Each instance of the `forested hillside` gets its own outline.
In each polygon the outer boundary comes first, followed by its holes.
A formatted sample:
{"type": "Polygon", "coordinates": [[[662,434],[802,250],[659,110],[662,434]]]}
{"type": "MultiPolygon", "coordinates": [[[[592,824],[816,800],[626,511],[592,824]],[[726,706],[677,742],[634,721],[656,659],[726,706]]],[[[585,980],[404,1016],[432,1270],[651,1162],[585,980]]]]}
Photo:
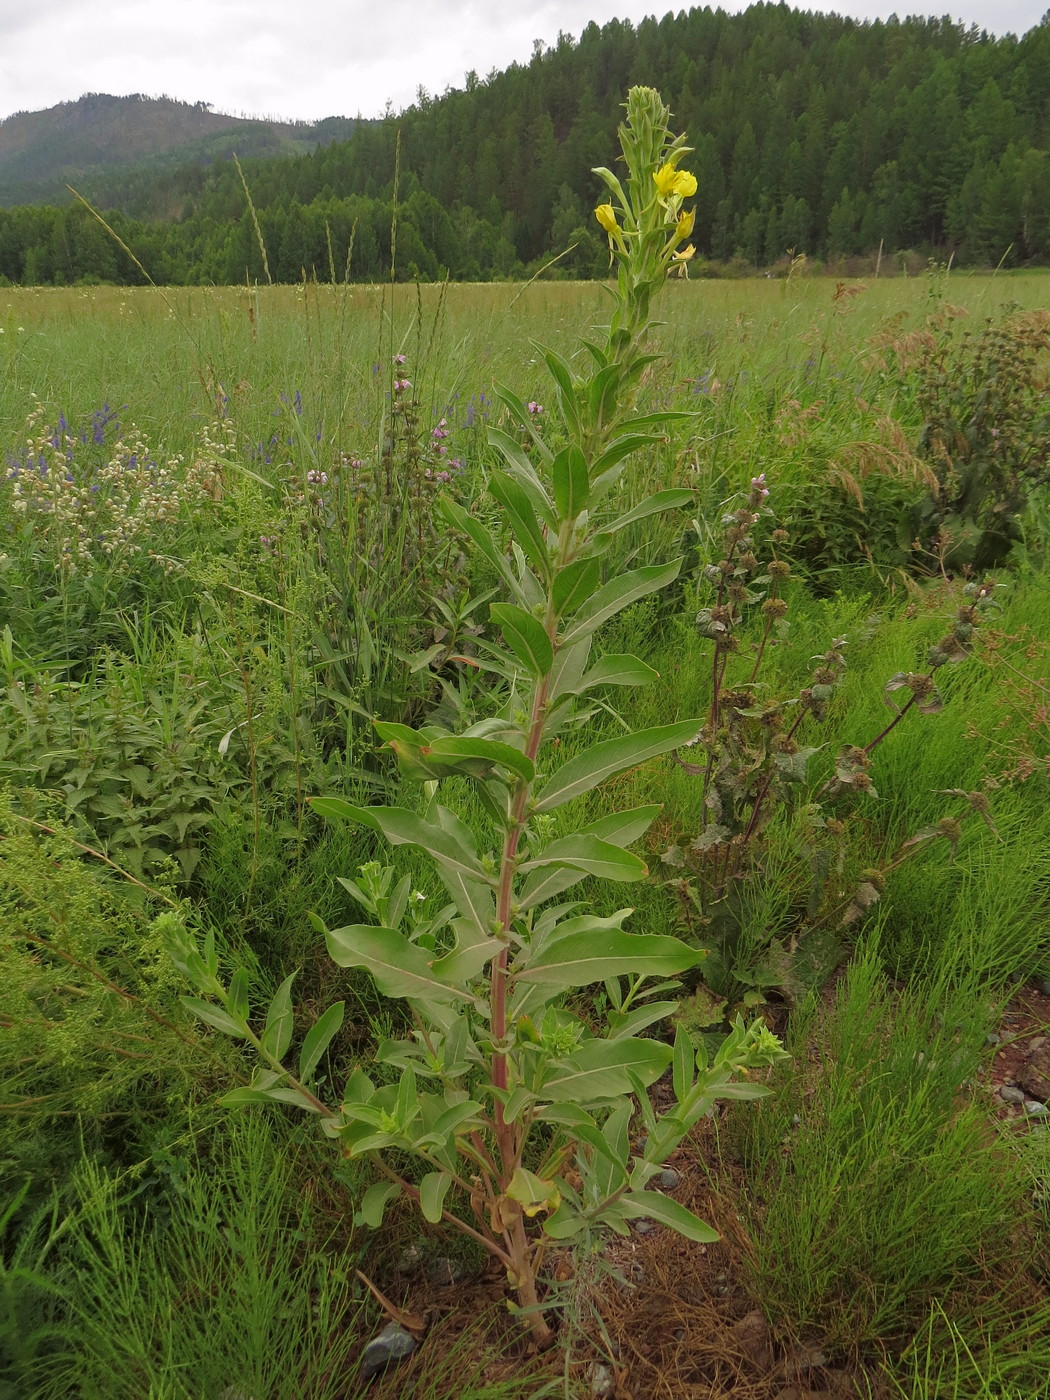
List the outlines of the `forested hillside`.
{"type": "MultiPolygon", "coordinates": [[[[696,149],[691,164],[699,180],[695,241],[699,257],[722,264],[769,265],[791,249],[820,259],[909,249],[966,263],[1015,265],[1050,261],[1050,22],[1002,40],[942,19],[864,22],[759,3],[737,16],[706,8],[633,25],[618,20],[534,53],[530,61],[434,98],[421,89],[416,105],[302,157],[248,160],[243,165],[267,255],[265,267],[239,175],[230,161],[105,178],[91,188],[112,224],[155,280],[173,283],[220,282],[390,276],[392,211],[397,197],[396,276],[484,279],[519,275],[575,243],[558,266],[576,277],[602,273],[608,262],[603,238],[590,213],[599,188],[591,172],[612,145],[623,92],[634,82],[658,86],[696,149]]],[[[0,274],[14,282],[67,282],[87,278],[142,280],[138,270],[85,208],[20,207],[0,212],[0,274]]]]}

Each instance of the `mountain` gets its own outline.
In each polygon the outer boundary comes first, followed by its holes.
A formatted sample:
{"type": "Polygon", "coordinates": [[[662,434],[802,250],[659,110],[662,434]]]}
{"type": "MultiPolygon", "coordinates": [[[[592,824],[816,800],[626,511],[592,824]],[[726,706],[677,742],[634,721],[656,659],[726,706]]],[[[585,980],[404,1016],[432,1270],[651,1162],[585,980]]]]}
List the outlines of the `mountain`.
{"type": "MultiPolygon", "coordinates": [[[[694,269],[745,270],[785,263],[793,253],[820,260],[878,257],[882,266],[921,266],[926,258],[987,266],[1050,265],[1050,15],[1018,39],[932,17],[865,21],[795,9],[784,3],[755,3],[735,14],[705,6],[642,21],[595,24],[483,80],[469,73],[465,85],[373,122],[330,121],[308,128],[214,116],[207,108],[168,103],[182,124],[176,145],[155,132],[147,161],[131,136],[89,139],[91,106],[122,108],[129,125],[154,110],[144,99],[83,99],[77,132],[78,190],[100,208],[137,265],[82,206],[0,208],[0,284],[143,280],[142,267],[157,281],[175,284],[389,278],[476,280],[531,275],[557,255],[552,275],[605,276],[609,250],[591,211],[605,192],[591,170],[612,158],[625,94],[633,83],[659,88],[693,149],[689,167],[697,177],[694,269]],[[103,165],[103,158],[124,141],[132,164],[103,165]],[[241,157],[241,170],[219,155],[232,149],[241,157]]],[[[36,161],[69,170],[74,151],[55,134],[63,109],[55,109],[39,134],[36,161]]],[[[0,185],[7,133],[0,123],[0,185]]]]}
{"type": "Polygon", "coordinates": [[[236,153],[240,158],[304,154],[333,140],[348,139],[357,124],[354,119],[331,117],[314,124],[240,118],[212,111],[209,103],[185,103],[167,97],[151,98],[136,94],[124,97],[93,93],[39,112],[20,112],[0,122],[0,205],[64,202],[69,198],[67,185],[101,187],[109,177],[122,172],[161,171],[179,165],[205,165],[236,153]]]}

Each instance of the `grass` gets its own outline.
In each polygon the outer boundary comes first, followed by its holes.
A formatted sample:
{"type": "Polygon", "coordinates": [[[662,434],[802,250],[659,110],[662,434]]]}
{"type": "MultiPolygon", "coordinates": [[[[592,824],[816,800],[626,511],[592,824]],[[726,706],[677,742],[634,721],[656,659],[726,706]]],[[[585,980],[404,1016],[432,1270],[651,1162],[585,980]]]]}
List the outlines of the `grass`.
{"type": "MultiPolygon", "coordinates": [[[[211,1102],[243,1068],[218,1038],[192,1030],[149,928],[167,898],[216,932],[224,958],[252,968],[254,1005],[298,968],[299,1034],[332,999],[347,998],[347,1023],[329,1058],[335,1085],[390,1032],[390,1012],[365,979],[336,972],[308,921],[311,910],[331,925],[357,917],[337,883],[376,853],[352,827],[321,825],[305,805],[313,793],[419,802],[372,739],[370,716],[458,724],[493,712],[489,686],[462,662],[488,612],[465,602],[494,583],[432,520],[438,442],[464,466],[444,489],[481,511],[493,381],[543,402],[540,343],[572,353],[580,327],[604,314],[600,287],[537,283],[526,287],[3,290],[0,294],[0,444],[19,455],[35,394],[51,427],[61,410],[76,429],[107,402],[140,428],[158,459],[179,455],[199,494],[143,525],[143,550],[64,569],[52,519],[29,530],[3,495],[0,779],[9,793],[0,846],[5,979],[0,1147],[5,1197],[1,1395],[105,1397],[336,1396],[374,1322],[351,1271],[363,1246],[346,1225],[364,1182],[336,1172],[282,1120],[228,1117],[211,1102]],[[405,354],[413,422],[394,414],[393,356],[405,354]],[[160,892],[148,893],[69,843],[70,834],[160,892]],[[119,1035],[144,1036],[143,1060],[109,1053],[119,1035]]],[[[812,772],[770,826],[741,902],[728,999],[788,1024],[795,1057],[770,1100],[742,1109],[733,1137],[747,1167],[734,1206],[751,1231],[750,1297],[775,1319],[783,1346],[804,1337],[862,1365],[902,1397],[987,1400],[1036,1395],[1046,1373],[1046,1139],[1035,1133],[1018,1157],[960,1087],[980,1072],[985,1037],[1012,982],[1049,970],[1050,865],[1038,641],[1050,632],[1045,503],[1034,503],[1016,564],[1000,578],[999,644],[937,674],[947,702],[942,714],[910,714],[872,753],[875,797],[857,796],[835,855],[844,888],[886,867],[880,900],[848,930],[826,919],[828,940],[807,982],[785,975],[813,876],[807,817],[843,743],[869,744],[891,719],[882,688],[894,673],[920,670],[957,604],[946,581],[915,583],[895,532],[899,505],[922,487],[894,432],[915,444],[915,386],[872,341],[900,313],[913,329],[937,301],[937,285],[925,278],[874,282],[850,296],[819,280],[672,286],[643,402],[697,413],[632,468],[623,502],[664,486],[694,486],[697,506],[655,531],[625,530],[602,564],[607,573],[683,555],[678,583],[607,628],[606,649],[639,653],[662,677],[648,690],[600,693],[588,728],[609,734],[704,714],[711,691],[711,649],[693,624],[724,508],[761,471],[792,534],[789,629],[765,653],[767,694],[797,694],[833,637],[846,635],[848,670],[824,720],[805,723],[812,772]],[[989,791],[993,830],[969,816],[955,845],[933,840],[898,864],[903,842],[966,807],[951,791],[989,791]],[[828,1005],[806,998],[838,959],[849,964],[828,1005]],[[1031,777],[1003,777],[1022,719],[1031,777]],[[901,460],[864,479],[861,465],[892,443],[901,460]],[[864,509],[842,484],[842,468],[861,479],[864,509]]],[[[651,763],[557,815],[560,831],[618,808],[661,802],[630,927],[712,940],[711,926],[691,918],[662,852],[696,837],[704,822],[704,783],[675,765],[651,763]]],[[[435,1400],[573,1393],[568,1381],[492,1378],[507,1331],[485,1320],[458,1341],[441,1331],[412,1364],[412,1393],[435,1400]]],[[[979,319],[1008,298],[1034,308],[1046,302],[1046,278],[952,276],[948,294],[979,319]]],[[[479,834],[489,829],[465,787],[444,797],[479,834]]],[[[428,892],[424,863],[402,846],[390,858],[428,892]]],[[[402,1242],[386,1235],[371,1256],[384,1280],[402,1242]]],[[[729,1151],[706,1166],[726,1184],[739,1168],[729,1151]]],[[[591,880],[580,897],[609,900],[591,880]]]]}

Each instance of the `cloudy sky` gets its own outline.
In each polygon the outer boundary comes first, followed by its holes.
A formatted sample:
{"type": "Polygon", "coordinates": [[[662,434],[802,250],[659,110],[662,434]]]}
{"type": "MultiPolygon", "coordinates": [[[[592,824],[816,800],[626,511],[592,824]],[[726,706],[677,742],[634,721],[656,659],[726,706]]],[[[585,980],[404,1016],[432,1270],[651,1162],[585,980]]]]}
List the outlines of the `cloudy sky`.
{"type": "MultiPolygon", "coordinates": [[[[0,0],[0,119],[20,110],[39,110],[88,92],[162,94],[189,102],[204,101],[227,113],[313,120],[328,115],[380,116],[389,101],[396,110],[414,101],[420,85],[434,94],[463,85],[464,74],[473,68],[481,75],[530,58],[534,41],[555,42],[560,31],[576,36],[587,23],[664,14],[670,6],[637,0],[337,0],[51,0],[0,0]]],[[[886,18],[892,13],[939,13],[1001,33],[1022,33],[1039,22],[1049,0],[931,0],[929,10],[891,0],[814,0],[804,8],[836,11],[860,18],[886,18]]],[[[744,0],[723,0],[723,9],[744,9],[744,0]]]]}

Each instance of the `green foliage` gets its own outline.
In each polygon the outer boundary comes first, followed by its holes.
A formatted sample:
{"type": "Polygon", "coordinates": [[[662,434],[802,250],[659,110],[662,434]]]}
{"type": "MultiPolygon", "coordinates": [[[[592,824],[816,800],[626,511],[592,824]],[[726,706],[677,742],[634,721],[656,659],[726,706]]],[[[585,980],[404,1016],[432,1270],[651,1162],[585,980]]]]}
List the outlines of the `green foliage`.
{"type": "Polygon", "coordinates": [[[62,1300],[67,1345],[35,1377],[34,1396],[94,1400],[133,1400],[147,1393],[185,1400],[201,1395],[219,1396],[227,1387],[276,1398],[341,1396],[361,1346],[353,1255],[325,1218],[325,1199],[310,1187],[311,1162],[275,1122],[246,1118],[231,1123],[209,1151],[192,1147],[164,1229],[147,1228],[129,1181],[85,1160],[74,1175],[74,1200],[60,1248],[52,1250],[48,1273],[62,1300]]]}
{"type": "Polygon", "coordinates": [[[788,1041],[799,1057],[776,1075],[777,1092],[742,1123],[755,1231],[752,1284],[759,1299],[798,1334],[845,1353],[874,1339],[908,1334],[935,1299],[965,1295],[982,1262],[1006,1255],[1011,1227],[1022,1208],[1024,1180],[1009,1152],[983,1132],[978,1108],[960,1101],[959,1086],[973,1077],[980,1064],[990,1014],[974,994],[974,983],[918,982],[899,994],[885,986],[877,953],[871,949],[856,956],[829,1009],[796,1017],[788,1041]]]}
{"type": "Polygon", "coordinates": [[[678,939],[623,931],[629,908],[606,918],[577,913],[580,902],[550,903],[592,874],[627,883],[644,877],[646,866],[624,849],[646,831],[658,809],[618,813],[572,836],[550,840],[550,815],[623,772],[686,743],[696,722],[664,725],[587,745],[560,764],[552,741],[574,716],[576,698],[595,686],[642,684],[655,674],[633,657],[607,656],[588,669],[592,638],[601,624],[674,579],[679,565],[631,570],[602,585],[596,566],[615,534],[633,522],[686,503],[689,492],[668,490],[626,512],[604,506],[632,451],[648,443],[667,416],[632,413],[635,383],[652,357],[643,354],[651,298],[680,257],[676,249],[692,224],[681,204],[697,182],[678,167],[687,149],[667,131],[668,111],[652,89],[633,88],[620,138],[628,174],[626,190],[609,171],[601,172],[618,204],[597,211],[621,270],[606,347],[585,344],[595,368],[582,378],[554,351],[545,351],[568,442],[556,452],[537,429],[533,412],[509,390],[497,391],[520,436],[490,431],[505,468],[490,474],[489,491],[511,525],[514,552],[508,559],[484,525],[449,503],[445,518],[465,529],[515,601],[489,605],[502,643],[485,640],[481,666],[507,683],[498,712],[454,735],[436,726],[376,725],[407,778],[426,785],[420,807],[356,806],[336,797],[313,800],[320,815],[364,825],[391,843],[427,853],[453,902],[432,920],[407,919],[409,883],[371,866],[345,888],[379,923],[329,929],[316,920],[337,965],[368,970],[380,994],[409,1003],[414,1031],[379,1047],[376,1061],[398,1072],[395,1082],[377,1085],[360,1066],[351,1075],[338,1110],[327,1108],[310,1087],[311,1071],[342,1023],[341,1006],[314,1022],[294,1076],[281,1063],[291,1041],[290,977],[272,1000],[261,1034],[249,1024],[248,978],[242,969],[224,983],[211,939],[200,950],[185,930],[170,929],[175,963],[204,997],[183,999],[208,1025],[253,1045],[261,1062],[250,1088],[232,1091],[226,1102],[278,1100],[313,1111],[350,1156],[372,1158],[385,1178],[366,1193],[357,1218],[377,1227],[390,1200],[408,1193],[431,1224],[446,1218],[499,1259],[535,1340],[551,1341],[537,1279],[548,1240],[577,1238],[602,1225],[627,1234],[630,1220],[648,1215],[699,1241],[713,1233],[684,1207],[647,1187],[660,1166],[719,1097],[754,1098],[763,1090],[734,1080],[737,1071],[778,1058],[780,1046],[765,1028],[737,1024],[713,1062],[681,1027],[672,1046],[640,1034],[674,1006],[651,1000],[700,957],[678,939]],[[436,796],[442,780],[467,779],[488,822],[483,840],[436,796]],[[604,982],[609,1008],[603,1035],[569,1008],[568,992],[604,982]],[[675,1107],[658,1113],[646,1091],[671,1066],[675,1107]],[[634,1093],[648,1128],[644,1151],[631,1151],[628,1130],[634,1093]],[[428,1170],[418,1185],[404,1177],[395,1155],[408,1152],[428,1170]],[[470,1218],[445,1202],[455,1188],[470,1200],[470,1218]],[[539,1239],[525,1227],[538,1214],[545,1217],[539,1239]]]}
{"type": "Polygon", "coordinates": [[[117,1121],[127,1142],[148,1131],[148,1124],[176,1104],[196,1098],[213,1075],[228,1076],[235,1063],[202,1040],[179,1006],[176,979],[152,919],[165,902],[114,878],[97,863],[89,863],[62,828],[39,826],[15,817],[6,805],[0,812],[0,977],[5,988],[0,1107],[0,1170],[7,1181],[26,1170],[40,1181],[63,1175],[80,1128],[93,1143],[102,1143],[117,1121]]]}
{"type": "Polygon", "coordinates": [[[1020,533],[1019,518],[1030,491],[1048,485],[1046,461],[1050,452],[1050,414],[1045,405],[1045,365],[1050,346],[1050,323],[1045,313],[1021,314],[1013,306],[999,319],[988,318],[979,331],[960,330],[957,320],[947,315],[935,322],[914,365],[916,403],[923,420],[919,449],[931,462],[937,475],[937,491],[909,516],[905,527],[950,569],[986,569],[1001,564],[1020,533]]]}

